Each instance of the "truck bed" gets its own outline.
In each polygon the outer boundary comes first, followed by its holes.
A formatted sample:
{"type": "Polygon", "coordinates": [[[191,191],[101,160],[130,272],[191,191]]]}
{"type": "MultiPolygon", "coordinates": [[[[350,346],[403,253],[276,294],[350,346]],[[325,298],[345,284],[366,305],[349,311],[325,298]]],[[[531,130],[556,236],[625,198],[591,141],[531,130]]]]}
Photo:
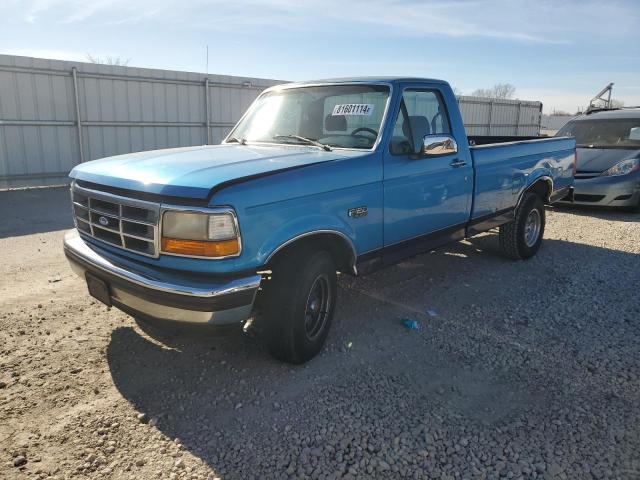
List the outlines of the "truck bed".
{"type": "Polygon", "coordinates": [[[479,146],[483,145],[504,143],[517,142],[527,140],[531,140],[547,138],[548,137],[536,136],[468,136],[468,141],[470,146],[479,146]]]}
{"type": "Polygon", "coordinates": [[[524,139],[517,137],[519,141],[507,140],[515,137],[469,137],[482,141],[490,138],[495,141],[470,147],[474,167],[475,185],[474,199],[471,214],[471,221],[512,209],[516,204],[521,193],[537,179],[543,177],[551,180],[554,191],[570,186],[573,182],[574,140],[565,138],[542,138],[524,139]],[[497,143],[494,139],[503,139],[502,143],[497,143]]]}

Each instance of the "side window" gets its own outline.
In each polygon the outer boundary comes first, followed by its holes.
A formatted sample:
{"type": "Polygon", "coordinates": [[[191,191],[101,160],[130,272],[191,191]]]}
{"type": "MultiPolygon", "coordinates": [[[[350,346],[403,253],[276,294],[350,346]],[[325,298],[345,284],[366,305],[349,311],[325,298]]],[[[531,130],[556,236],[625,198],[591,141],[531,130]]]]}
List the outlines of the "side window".
{"type": "Polygon", "coordinates": [[[392,154],[397,155],[416,153],[421,147],[425,135],[434,134],[450,134],[450,125],[448,116],[440,94],[436,91],[430,90],[404,90],[401,107],[395,123],[390,148],[392,154]]]}

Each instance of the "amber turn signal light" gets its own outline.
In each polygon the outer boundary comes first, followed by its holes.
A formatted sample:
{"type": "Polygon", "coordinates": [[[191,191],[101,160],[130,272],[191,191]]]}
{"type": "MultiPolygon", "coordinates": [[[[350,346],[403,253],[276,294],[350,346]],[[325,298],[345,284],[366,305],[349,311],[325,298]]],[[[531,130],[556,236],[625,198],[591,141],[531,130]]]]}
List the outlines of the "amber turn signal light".
{"type": "Polygon", "coordinates": [[[166,253],[193,256],[214,258],[235,255],[239,253],[239,244],[238,239],[234,239],[221,241],[210,241],[188,240],[168,238],[162,238],[162,251],[166,253]]]}

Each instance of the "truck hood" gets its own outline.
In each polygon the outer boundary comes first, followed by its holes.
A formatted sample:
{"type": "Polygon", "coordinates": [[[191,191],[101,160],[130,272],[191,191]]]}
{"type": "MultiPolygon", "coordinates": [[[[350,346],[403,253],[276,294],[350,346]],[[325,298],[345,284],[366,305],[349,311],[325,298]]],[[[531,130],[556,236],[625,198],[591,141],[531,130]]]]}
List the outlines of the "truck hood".
{"type": "MultiPolygon", "coordinates": [[[[103,158],[76,166],[70,173],[71,178],[108,186],[169,196],[197,199],[206,199],[212,188],[233,180],[345,158],[344,152],[327,152],[316,147],[298,146],[262,146],[230,144],[190,147],[148,151],[103,158]]],[[[354,152],[359,155],[364,153],[354,152]]]]}
{"type": "Polygon", "coordinates": [[[602,172],[610,168],[620,161],[629,158],[634,158],[640,155],[640,151],[636,149],[608,148],[576,148],[577,171],[584,172],[602,172]]]}

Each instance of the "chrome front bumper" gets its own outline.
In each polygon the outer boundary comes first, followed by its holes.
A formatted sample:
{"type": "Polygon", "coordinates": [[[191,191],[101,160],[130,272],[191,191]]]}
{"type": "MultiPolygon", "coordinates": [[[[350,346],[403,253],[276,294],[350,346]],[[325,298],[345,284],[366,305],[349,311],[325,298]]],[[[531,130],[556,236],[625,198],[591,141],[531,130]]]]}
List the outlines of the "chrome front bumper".
{"type": "Polygon", "coordinates": [[[64,237],[64,252],[73,270],[82,278],[86,278],[87,272],[108,284],[112,304],[130,315],[168,321],[201,324],[210,324],[214,326],[229,326],[240,323],[249,318],[261,279],[260,275],[256,274],[240,278],[212,279],[198,275],[182,273],[149,267],[95,249],[80,236],[76,230],[71,230],[64,237]]]}

